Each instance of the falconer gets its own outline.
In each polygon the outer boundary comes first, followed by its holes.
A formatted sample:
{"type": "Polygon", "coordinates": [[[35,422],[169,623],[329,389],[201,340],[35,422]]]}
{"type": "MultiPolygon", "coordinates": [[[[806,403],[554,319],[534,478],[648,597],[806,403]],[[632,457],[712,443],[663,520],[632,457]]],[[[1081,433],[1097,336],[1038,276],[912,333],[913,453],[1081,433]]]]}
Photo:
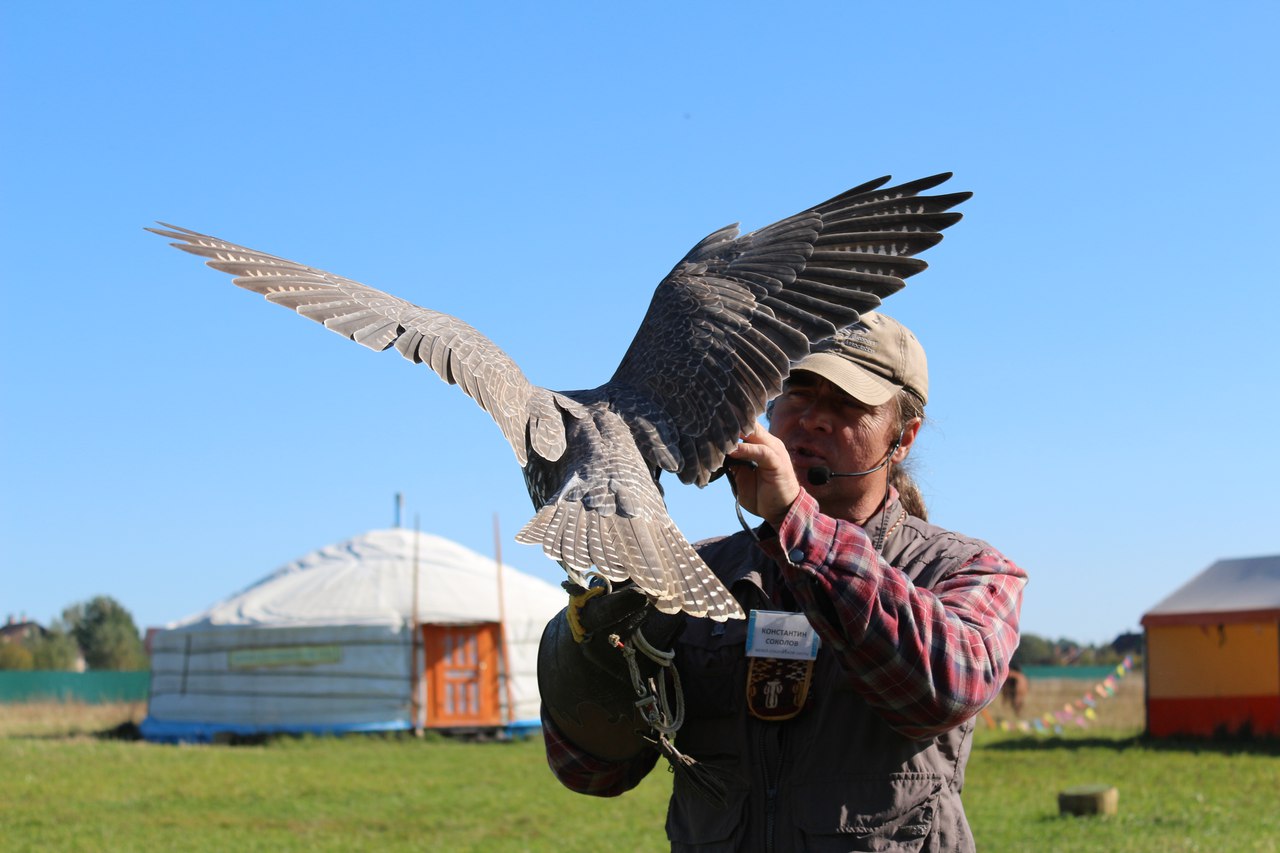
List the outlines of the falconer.
{"type": "Polygon", "coordinates": [[[740,504],[764,523],[696,547],[751,618],[726,622],[656,613],[629,590],[579,598],[547,627],[539,668],[548,759],[554,774],[572,791],[610,797],[634,787],[654,767],[661,746],[698,768],[697,774],[677,772],[665,827],[673,850],[791,851],[901,849],[966,852],[975,846],[960,799],[976,714],[1000,692],[1016,645],[1025,572],[986,542],[930,525],[918,491],[903,468],[919,435],[929,391],[925,352],[910,330],[883,314],[865,312],[860,321],[817,347],[794,367],[769,412],[769,427],[758,424],[730,456],[741,463],[729,469],[740,504]],[[655,736],[626,693],[608,686],[627,683],[620,656],[599,652],[600,635],[624,643],[634,633],[674,653],[673,664],[683,688],[683,720],[671,743],[655,736]],[[710,797],[698,783],[698,773],[718,782],[710,797]]]}

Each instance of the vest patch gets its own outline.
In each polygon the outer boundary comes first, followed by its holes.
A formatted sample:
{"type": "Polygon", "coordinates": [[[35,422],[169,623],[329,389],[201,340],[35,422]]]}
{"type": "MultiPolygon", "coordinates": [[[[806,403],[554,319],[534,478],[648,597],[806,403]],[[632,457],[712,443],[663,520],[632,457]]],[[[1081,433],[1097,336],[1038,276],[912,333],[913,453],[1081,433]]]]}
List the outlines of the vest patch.
{"type": "Polygon", "coordinates": [[[747,703],[750,713],[757,718],[766,721],[781,721],[793,718],[803,709],[809,693],[815,661],[809,660],[790,660],[760,657],[750,658],[747,680],[747,703]]]}

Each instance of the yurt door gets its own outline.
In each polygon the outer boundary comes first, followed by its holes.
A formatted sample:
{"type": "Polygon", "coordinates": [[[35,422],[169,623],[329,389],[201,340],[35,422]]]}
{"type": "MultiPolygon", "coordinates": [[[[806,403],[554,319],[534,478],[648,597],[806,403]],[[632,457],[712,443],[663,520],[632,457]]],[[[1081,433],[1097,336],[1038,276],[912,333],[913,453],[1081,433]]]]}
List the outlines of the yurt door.
{"type": "Polygon", "coordinates": [[[498,627],[495,623],[469,626],[422,625],[426,661],[427,703],[427,726],[433,728],[479,726],[496,726],[501,724],[499,701],[498,627]]]}

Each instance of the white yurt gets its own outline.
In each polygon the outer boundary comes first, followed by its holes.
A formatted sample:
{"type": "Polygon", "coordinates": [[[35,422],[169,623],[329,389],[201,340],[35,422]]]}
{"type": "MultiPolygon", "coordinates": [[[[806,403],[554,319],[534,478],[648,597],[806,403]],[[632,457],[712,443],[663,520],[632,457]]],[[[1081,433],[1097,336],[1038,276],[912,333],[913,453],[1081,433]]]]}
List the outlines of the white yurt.
{"type": "Polygon", "coordinates": [[[428,728],[461,731],[517,731],[538,726],[537,647],[544,625],[567,602],[564,590],[440,537],[400,528],[375,531],[307,554],[203,612],[167,626],[152,637],[150,700],[141,733],[152,742],[211,741],[237,736],[277,733],[330,733],[428,728]]]}

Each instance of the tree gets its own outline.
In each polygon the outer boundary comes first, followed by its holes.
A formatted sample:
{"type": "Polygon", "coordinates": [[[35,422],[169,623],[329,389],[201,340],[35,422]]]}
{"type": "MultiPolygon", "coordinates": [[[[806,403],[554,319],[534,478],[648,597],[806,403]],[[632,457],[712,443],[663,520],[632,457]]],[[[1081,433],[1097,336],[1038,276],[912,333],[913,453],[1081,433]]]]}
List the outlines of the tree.
{"type": "Polygon", "coordinates": [[[1118,664],[1128,655],[1134,663],[1140,659],[1142,634],[1122,634],[1113,643],[1105,645],[1083,645],[1069,638],[1054,640],[1028,633],[1022,633],[1019,646],[1012,658],[1011,665],[1019,667],[1030,666],[1085,666],[1118,664]]]}
{"type": "Polygon", "coordinates": [[[32,654],[22,644],[15,642],[0,642],[0,670],[32,670],[34,666],[32,654]]]}
{"type": "Polygon", "coordinates": [[[1034,634],[1022,633],[1020,643],[1012,658],[1012,664],[1017,666],[1038,665],[1049,665],[1055,663],[1054,647],[1053,642],[1034,634]]]}
{"type": "Polygon", "coordinates": [[[140,634],[130,613],[111,597],[98,596],[86,602],[74,605],[63,611],[62,619],[67,631],[83,652],[88,668],[99,670],[139,670],[147,668],[147,659],[140,634]]]}
{"type": "Polygon", "coordinates": [[[24,643],[32,655],[35,669],[47,671],[74,671],[81,653],[74,638],[56,626],[41,635],[29,637],[24,643]]]}

